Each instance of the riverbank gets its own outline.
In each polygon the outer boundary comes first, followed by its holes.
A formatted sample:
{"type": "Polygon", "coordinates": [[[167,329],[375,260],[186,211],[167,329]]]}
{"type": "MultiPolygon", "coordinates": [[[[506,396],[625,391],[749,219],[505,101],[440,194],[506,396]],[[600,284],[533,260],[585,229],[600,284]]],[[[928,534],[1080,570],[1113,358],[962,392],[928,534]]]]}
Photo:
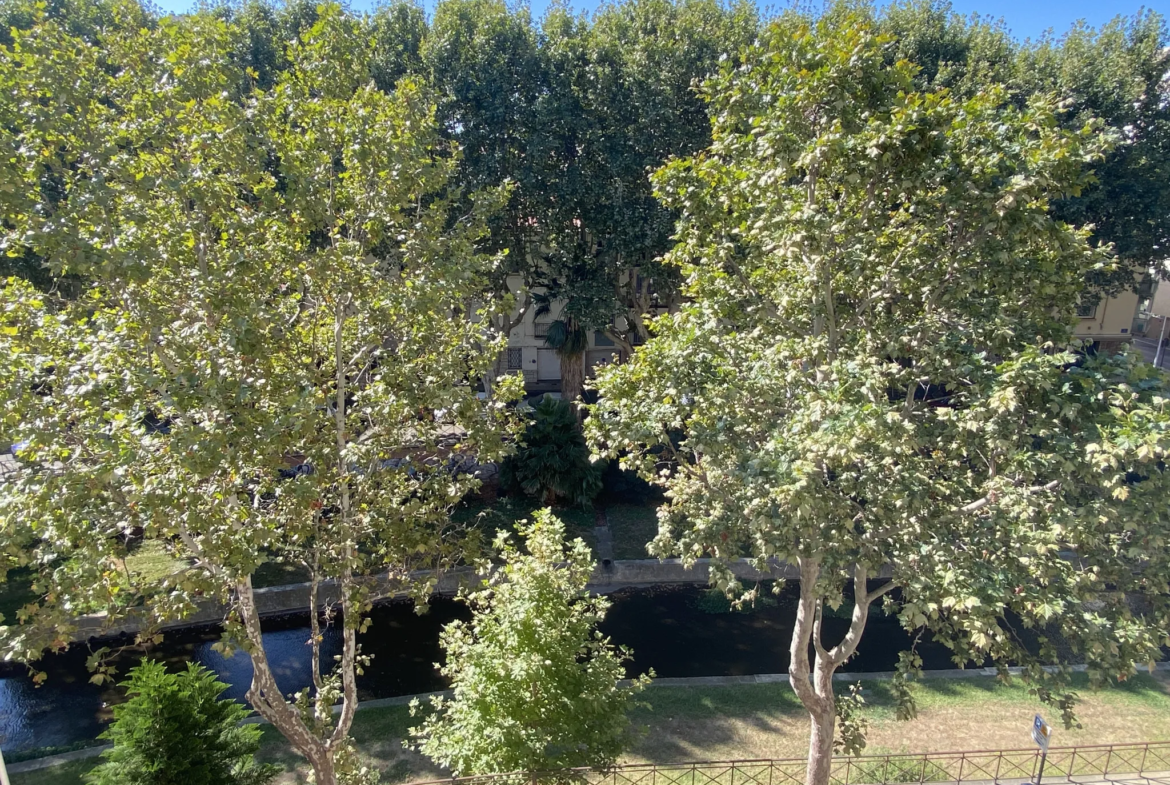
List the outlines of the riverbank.
{"type": "MultiPolygon", "coordinates": [[[[1027,747],[1032,715],[1039,711],[1056,727],[1054,743],[1060,746],[1170,740],[1170,697],[1165,669],[1096,693],[1086,692],[1087,680],[1078,674],[1075,681],[1085,697],[1077,712],[1083,728],[1065,731],[1051,709],[1042,706],[1020,683],[1004,684],[974,670],[960,673],[966,678],[929,678],[912,686],[920,708],[915,720],[897,721],[887,680],[868,674],[860,676],[867,705],[862,712],[870,724],[868,754],[1027,747]]],[[[647,706],[633,712],[633,724],[642,729],[622,761],[629,763],[666,763],[696,760],[799,757],[805,753],[808,720],[783,676],[729,677],[734,683],[712,684],[710,680],[668,680],[644,694],[647,706]]],[[[416,722],[400,699],[363,709],[356,715],[353,735],[363,753],[383,771],[385,782],[403,783],[445,776],[425,758],[401,748],[409,727],[416,722]]],[[[92,758],[11,776],[13,785],[77,785],[97,761],[92,758]]],[[[280,785],[302,782],[304,773],[299,760],[273,728],[266,727],[261,757],[281,767],[280,785]]],[[[842,674],[844,682],[857,678],[842,674]]]]}

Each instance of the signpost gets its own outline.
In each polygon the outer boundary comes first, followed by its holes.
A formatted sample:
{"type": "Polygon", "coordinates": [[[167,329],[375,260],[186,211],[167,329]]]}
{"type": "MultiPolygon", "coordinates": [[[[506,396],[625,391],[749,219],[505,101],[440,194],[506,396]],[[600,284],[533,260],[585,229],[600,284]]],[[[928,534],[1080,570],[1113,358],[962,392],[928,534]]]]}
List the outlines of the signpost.
{"type": "Polygon", "coordinates": [[[1034,741],[1039,747],[1041,751],[1041,756],[1038,773],[1034,785],[1041,785],[1051,733],[1051,728],[1042,718],[1038,713],[1034,718],[1032,729],[1032,737],[1034,741]]]}

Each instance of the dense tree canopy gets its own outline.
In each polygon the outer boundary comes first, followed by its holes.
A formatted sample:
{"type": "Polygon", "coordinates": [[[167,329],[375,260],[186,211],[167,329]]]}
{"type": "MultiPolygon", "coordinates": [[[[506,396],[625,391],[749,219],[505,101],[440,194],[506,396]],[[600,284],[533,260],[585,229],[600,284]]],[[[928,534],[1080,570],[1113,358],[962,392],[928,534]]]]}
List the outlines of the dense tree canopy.
{"type": "Polygon", "coordinates": [[[1108,293],[1133,282],[1132,275],[1156,266],[1162,275],[1167,274],[1164,264],[1170,251],[1170,190],[1163,185],[1170,181],[1170,40],[1163,18],[1148,12],[1129,19],[1118,18],[1096,31],[1079,24],[1058,42],[1045,41],[1023,54],[1020,70],[1025,86],[1036,91],[1048,90],[1068,99],[1073,123],[1090,116],[1100,117],[1121,133],[1121,142],[1095,169],[1097,182],[1077,198],[1061,200],[1055,207],[1058,218],[1081,225],[1094,225],[1094,241],[1112,246],[1123,263],[1120,275],[1093,281],[1108,293]]]}
{"type": "MultiPolygon", "coordinates": [[[[865,18],[838,13],[811,25],[794,17],[771,26],[740,67],[726,67],[704,87],[715,122],[710,150],[672,163],[655,176],[660,195],[681,213],[677,244],[667,258],[681,269],[689,302],[654,324],[656,336],[626,364],[602,371],[586,433],[604,455],[632,454],[628,461],[668,491],[654,553],[727,562],[748,555],[762,569],[774,557],[800,567],[801,595],[789,664],[792,686],[812,716],[808,785],[825,785],[834,732],[833,672],[856,651],[871,605],[883,596],[909,630],[927,629],[953,649],[956,663],[1021,663],[1043,698],[1069,709],[1072,697],[1060,687],[1072,658],[1085,662],[1094,683],[1131,674],[1135,665],[1155,661],[1170,628],[1167,475],[1170,426],[1164,377],[1132,357],[1084,357],[1068,352],[1074,307],[1087,275],[1115,264],[1085,231],[1053,219],[1050,201],[1074,196],[1091,181],[1086,170],[1115,140],[1098,122],[1067,128],[1052,98],[1036,96],[1019,105],[1008,90],[990,86],[969,97],[915,84],[917,69],[906,60],[890,65],[889,46],[865,18]],[[820,639],[823,605],[838,607],[852,583],[851,629],[840,642],[820,639]]],[[[738,590],[730,571],[714,569],[720,587],[738,590]]]]}
{"type": "MultiPolygon", "coordinates": [[[[183,616],[202,598],[231,602],[258,673],[251,698],[313,762],[322,783],[353,761],[344,740],[356,694],[356,629],[369,596],[362,576],[379,569],[393,577],[462,557],[467,541],[451,534],[447,509],[475,482],[438,468],[450,450],[498,455],[512,415],[473,394],[526,310],[563,300],[557,336],[570,392],[580,385],[587,334],[602,329],[625,349],[663,332],[630,366],[606,374],[590,429],[603,451],[631,450],[647,476],[659,448],[673,454],[660,553],[796,558],[807,573],[803,641],[813,635],[815,607],[838,600],[846,582],[892,565],[903,619],[954,644],[957,656],[1024,661],[1048,698],[1064,700],[1038,665],[1056,655],[1044,635],[1024,648],[1004,620],[1060,627],[1061,640],[1101,678],[1127,673],[1165,631],[1164,430],[1160,381],[1126,358],[1084,358],[1064,353],[1073,303],[1134,283],[1134,272],[1162,262],[1170,224],[1167,29],[1154,13],[1025,44],[985,20],[960,18],[934,0],[881,7],[841,2],[815,21],[792,11],[764,29],[753,5],[712,0],[623,0],[584,17],[556,4],[539,20],[498,0],[441,0],[431,18],[407,0],[361,14],[311,0],[231,2],[165,18],[136,0],[0,0],[0,275],[0,385],[4,390],[1,442],[20,444],[17,478],[0,488],[3,564],[32,568],[39,597],[2,634],[7,652],[28,659],[68,643],[78,612],[136,613],[149,625],[183,616]],[[264,559],[291,560],[342,586],[346,651],[335,678],[321,672],[295,709],[274,690],[259,641],[249,576],[264,559]],[[125,569],[127,553],[145,539],[160,542],[186,566],[154,583],[125,569]],[[1154,596],[1145,612],[1124,605],[1121,591],[1154,596]],[[682,306],[649,328],[645,315],[682,306]],[[335,722],[325,707],[341,696],[344,709],[335,722]]],[[[814,750],[825,748],[826,691],[801,693],[819,722],[814,750]]],[[[830,673],[856,646],[856,635],[809,666],[830,673]]],[[[875,596],[860,592],[858,631],[875,596]]]]}
{"type": "MultiPolygon", "coordinates": [[[[555,3],[541,20],[497,0],[442,0],[430,20],[411,0],[397,0],[351,18],[373,43],[369,76],[385,92],[406,74],[420,77],[437,91],[440,124],[465,153],[457,178],[466,192],[514,182],[506,208],[490,220],[493,247],[511,252],[492,283],[503,294],[508,273],[521,275],[517,318],[500,317],[496,323],[506,334],[533,305],[524,294],[543,290],[568,301],[566,316],[587,330],[601,329],[627,351],[647,336],[641,316],[677,303],[679,281],[675,270],[656,261],[668,247],[675,213],[653,198],[646,176],[672,156],[693,155],[711,140],[707,110],[692,86],[753,41],[759,30],[758,12],[748,3],[721,4],[712,0],[633,0],[605,5],[588,18],[555,3]]],[[[1021,106],[1031,95],[1054,93],[1074,106],[1064,121],[1075,125],[1091,113],[1122,133],[1122,142],[1095,166],[1099,181],[1074,199],[1054,201],[1053,210],[1061,219],[1095,226],[1095,242],[1113,245],[1126,264],[1090,275],[1091,296],[1135,285],[1135,274],[1162,260],[1170,223],[1170,178],[1163,176],[1170,145],[1166,130],[1168,38],[1163,19],[1154,13],[1116,19],[1097,31],[1079,26],[1057,39],[1018,43],[999,22],[960,16],[941,0],[908,0],[883,7],[845,2],[828,7],[827,16],[862,12],[894,39],[887,62],[905,58],[921,66],[914,82],[972,96],[989,84],[1003,84],[1021,106]]],[[[247,84],[269,89],[290,63],[286,47],[317,19],[313,0],[243,0],[214,5],[214,12],[238,29],[234,56],[253,73],[247,84]]],[[[80,3],[52,0],[45,13],[65,21],[73,32],[94,37],[123,24],[150,25],[158,20],[133,0],[80,3]]],[[[6,268],[49,289],[55,281],[35,256],[9,258],[6,268]]],[[[34,13],[31,0],[0,1],[4,30],[27,27],[34,13]]]]}
{"type": "Polygon", "coordinates": [[[1117,17],[1096,31],[1080,23],[1060,36],[1022,43],[1013,40],[999,22],[957,16],[947,3],[913,1],[883,9],[877,16],[880,28],[895,39],[890,54],[910,60],[921,67],[915,81],[922,86],[945,86],[964,96],[973,96],[991,84],[1002,83],[1022,106],[1032,95],[1053,95],[1068,103],[1062,122],[1072,129],[1090,117],[1099,118],[1120,133],[1119,142],[1094,168],[1096,180],[1075,197],[1056,200],[1052,208],[1057,218],[1079,225],[1092,225],[1095,242],[1112,246],[1123,263],[1110,271],[1096,271],[1089,274],[1090,296],[1113,293],[1137,285],[1136,277],[1153,266],[1163,276],[1170,232],[1170,190],[1165,187],[1170,159],[1170,93],[1170,36],[1162,16],[1146,11],[1129,18],[1117,17]]]}

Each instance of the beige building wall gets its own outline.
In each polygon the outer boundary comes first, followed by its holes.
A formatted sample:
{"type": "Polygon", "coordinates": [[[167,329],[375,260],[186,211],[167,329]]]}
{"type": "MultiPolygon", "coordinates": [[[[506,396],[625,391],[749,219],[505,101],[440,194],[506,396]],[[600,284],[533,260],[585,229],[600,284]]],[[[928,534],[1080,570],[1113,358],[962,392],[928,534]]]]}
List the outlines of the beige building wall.
{"type": "MultiPolygon", "coordinates": [[[[553,301],[548,313],[537,316],[535,307],[530,307],[521,322],[508,335],[508,346],[498,362],[497,370],[502,373],[523,372],[526,387],[558,388],[560,380],[560,362],[554,350],[544,346],[548,325],[559,317],[565,301],[553,301]]],[[[590,332],[585,358],[588,376],[590,370],[599,363],[619,362],[623,359],[621,350],[601,331],[590,332]]],[[[508,283],[513,292],[520,292],[523,283],[519,276],[509,279],[508,283]]],[[[519,313],[514,311],[513,318],[519,313]]]]}
{"type": "Polygon", "coordinates": [[[1078,312],[1080,318],[1074,332],[1077,338],[1110,344],[1131,341],[1134,320],[1137,315],[1140,300],[1139,295],[1131,291],[1126,291],[1115,297],[1103,299],[1094,306],[1081,308],[1078,312]]]}
{"type": "Polygon", "coordinates": [[[1149,308],[1149,312],[1154,315],[1163,316],[1170,316],[1170,283],[1166,283],[1157,285],[1149,308]]]}

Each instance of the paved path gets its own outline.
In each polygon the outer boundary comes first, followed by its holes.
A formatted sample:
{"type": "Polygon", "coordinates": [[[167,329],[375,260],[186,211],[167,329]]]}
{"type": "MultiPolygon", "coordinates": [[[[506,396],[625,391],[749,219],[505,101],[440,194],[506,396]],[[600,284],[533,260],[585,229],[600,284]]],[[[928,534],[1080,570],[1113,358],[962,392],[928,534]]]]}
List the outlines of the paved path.
{"type": "Polygon", "coordinates": [[[597,555],[604,569],[611,565],[614,560],[612,533],[608,524],[608,518],[604,508],[597,508],[595,515],[595,528],[594,532],[597,555]]]}

